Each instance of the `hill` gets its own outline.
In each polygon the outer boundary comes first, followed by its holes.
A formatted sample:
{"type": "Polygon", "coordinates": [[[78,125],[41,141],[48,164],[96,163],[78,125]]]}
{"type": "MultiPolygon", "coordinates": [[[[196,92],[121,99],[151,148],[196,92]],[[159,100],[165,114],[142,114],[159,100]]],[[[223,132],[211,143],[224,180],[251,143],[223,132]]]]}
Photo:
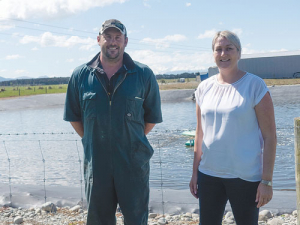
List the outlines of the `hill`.
{"type": "Polygon", "coordinates": [[[0,78],[0,82],[3,81],[7,81],[12,79],[1,77],[0,78]]]}

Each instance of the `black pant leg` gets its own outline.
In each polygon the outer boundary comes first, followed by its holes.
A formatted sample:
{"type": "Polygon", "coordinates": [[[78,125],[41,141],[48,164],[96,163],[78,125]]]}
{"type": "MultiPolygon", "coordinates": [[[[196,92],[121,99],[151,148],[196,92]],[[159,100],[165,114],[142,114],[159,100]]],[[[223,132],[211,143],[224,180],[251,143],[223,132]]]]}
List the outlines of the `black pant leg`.
{"type": "Polygon", "coordinates": [[[226,192],[236,221],[237,225],[257,225],[258,223],[259,210],[257,207],[257,203],[255,202],[257,190],[259,182],[252,182],[246,181],[238,178],[236,179],[229,179],[225,181],[226,192]]]}
{"type": "Polygon", "coordinates": [[[206,175],[198,171],[198,192],[200,211],[200,225],[222,225],[222,220],[224,213],[225,207],[228,199],[226,195],[226,191],[223,182],[223,178],[214,177],[206,175]]]}

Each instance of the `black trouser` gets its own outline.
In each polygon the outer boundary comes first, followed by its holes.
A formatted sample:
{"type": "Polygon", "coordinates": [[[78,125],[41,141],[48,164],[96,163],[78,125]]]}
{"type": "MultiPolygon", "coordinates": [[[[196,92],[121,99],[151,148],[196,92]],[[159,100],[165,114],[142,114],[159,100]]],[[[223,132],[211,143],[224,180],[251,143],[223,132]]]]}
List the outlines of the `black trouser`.
{"type": "Polygon", "coordinates": [[[227,201],[229,200],[237,225],[257,225],[258,221],[259,209],[256,207],[257,203],[255,202],[257,190],[259,182],[251,182],[247,181],[237,178],[232,179],[209,176],[198,171],[198,192],[200,208],[200,225],[221,225],[227,201]]]}

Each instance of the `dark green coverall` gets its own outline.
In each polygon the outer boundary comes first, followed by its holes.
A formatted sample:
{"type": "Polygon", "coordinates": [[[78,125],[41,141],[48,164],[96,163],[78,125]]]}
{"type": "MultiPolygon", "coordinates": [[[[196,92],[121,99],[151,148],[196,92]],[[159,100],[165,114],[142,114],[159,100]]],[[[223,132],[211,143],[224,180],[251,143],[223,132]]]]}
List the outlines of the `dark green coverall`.
{"type": "Polygon", "coordinates": [[[117,78],[113,92],[109,93],[103,81],[99,76],[99,71],[92,67],[93,62],[99,57],[99,52],[92,61],[75,69],[70,79],[67,92],[64,115],[64,120],[72,122],[77,121],[82,121],[84,128],[84,134],[82,141],[84,152],[84,167],[85,189],[88,207],[87,225],[112,225],[116,223],[115,218],[116,207],[118,202],[124,216],[125,225],[146,225],[148,218],[149,188],[149,161],[154,152],[144,133],[144,123],[162,123],[160,96],[157,81],[152,71],[146,66],[132,60],[128,54],[124,53],[123,60],[124,68],[117,78]]]}

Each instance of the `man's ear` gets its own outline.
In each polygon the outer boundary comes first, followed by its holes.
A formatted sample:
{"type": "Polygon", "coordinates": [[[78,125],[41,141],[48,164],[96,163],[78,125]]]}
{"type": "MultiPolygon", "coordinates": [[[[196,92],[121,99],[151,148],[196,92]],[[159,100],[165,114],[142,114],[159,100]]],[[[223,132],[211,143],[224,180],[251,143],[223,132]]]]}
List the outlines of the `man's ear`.
{"type": "Polygon", "coordinates": [[[125,48],[127,46],[128,42],[128,37],[126,37],[125,40],[125,48]]]}
{"type": "Polygon", "coordinates": [[[98,35],[97,38],[98,45],[100,45],[100,43],[99,43],[101,39],[101,35],[98,35]]]}

